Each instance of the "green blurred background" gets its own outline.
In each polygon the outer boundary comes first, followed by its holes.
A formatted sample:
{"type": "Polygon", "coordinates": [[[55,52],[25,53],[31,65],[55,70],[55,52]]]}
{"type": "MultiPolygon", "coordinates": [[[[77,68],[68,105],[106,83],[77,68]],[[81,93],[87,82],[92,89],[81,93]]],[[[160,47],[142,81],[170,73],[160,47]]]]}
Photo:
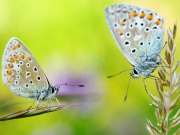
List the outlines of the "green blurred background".
{"type": "MultiPolygon", "coordinates": [[[[29,118],[13,120],[0,123],[0,135],[18,134],[37,135],[54,135],[58,134],[65,135],[97,135],[101,134],[108,135],[144,135],[148,133],[145,128],[147,119],[149,119],[155,124],[154,108],[148,104],[151,100],[145,92],[142,81],[142,78],[138,79],[131,79],[127,101],[123,101],[126,90],[130,72],[126,72],[112,79],[108,79],[107,76],[132,67],[120,51],[111,35],[107,25],[104,13],[105,7],[116,3],[120,3],[124,2],[142,6],[153,10],[157,12],[165,18],[167,28],[173,26],[174,21],[179,21],[180,17],[180,10],[178,0],[135,0],[137,1],[129,0],[124,1],[118,0],[75,0],[77,1],[67,0],[65,1],[59,0],[31,0],[27,1],[23,0],[0,0],[0,54],[2,55],[6,44],[11,37],[17,37],[23,41],[36,58],[52,84],[64,83],[85,84],[85,88],[78,88],[72,87],[67,89],[65,86],[61,87],[58,99],[62,104],[85,103],[80,107],[76,107],[56,112],[29,118]]],[[[0,83],[0,116],[4,115],[8,113],[28,108],[33,101],[14,95],[9,88],[0,83]]],[[[153,80],[147,79],[146,83],[149,91],[154,94],[157,94],[153,80]]],[[[180,58],[180,49],[177,45],[176,61],[180,58]]],[[[180,41],[177,37],[175,44],[179,44],[180,41]]],[[[177,36],[180,36],[178,31],[177,36]]]]}

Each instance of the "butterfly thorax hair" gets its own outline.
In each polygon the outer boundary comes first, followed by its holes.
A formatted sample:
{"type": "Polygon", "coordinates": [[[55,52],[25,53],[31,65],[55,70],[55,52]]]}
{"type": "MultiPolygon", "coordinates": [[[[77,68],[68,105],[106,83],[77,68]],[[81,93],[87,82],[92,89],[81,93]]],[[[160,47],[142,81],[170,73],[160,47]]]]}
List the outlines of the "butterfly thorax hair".
{"type": "Polygon", "coordinates": [[[133,78],[139,78],[141,73],[145,78],[148,78],[151,74],[158,66],[160,63],[160,61],[157,57],[158,54],[155,54],[155,55],[147,57],[146,58],[142,63],[140,63],[136,66],[134,68],[131,75],[133,78]]]}
{"type": "Polygon", "coordinates": [[[58,87],[54,86],[50,86],[48,89],[37,91],[35,95],[35,100],[37,101],[38,105],[41,101],[46,100],[50,101],[57,93],[59,89],[58,87]]]}

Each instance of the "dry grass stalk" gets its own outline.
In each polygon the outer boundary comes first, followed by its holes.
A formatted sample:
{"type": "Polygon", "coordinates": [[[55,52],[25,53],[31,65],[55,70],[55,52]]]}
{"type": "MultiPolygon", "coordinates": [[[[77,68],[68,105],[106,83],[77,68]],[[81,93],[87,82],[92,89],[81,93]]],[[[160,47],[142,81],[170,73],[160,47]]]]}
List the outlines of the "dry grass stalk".
{"type": "Polygon", "coordinates": [[[72,105],[64,105],[58,106],[60,105],[47,107],[39,107],[23,110],[18,111],[13,113],[8,114],[1,117],[0,116],[0,121],[5,121],[15,119],[25,118],[34,116],[43,114],[52,112],[64,109],[71,107],[79,106],[77,105],[79,104],[76,104],[72,105]]]}
{"type": "MultiPolygon", "coordinates": [[[[180,95],[179,91],[180,85],[180,73],[177,73],[176,70],[179,66],[180,65],[180,61],[179,61],[173,65],[174,61],[174,55],[176,48],[176,46],[174,40],[176,36],[177,26],[176,22],[174,25],[173,31],[170,30],[172,29],[168,29],[168,40],[166,45],[165,46],[165,59],[161,56],[160,55],[161,62],[161,66],[158,71],[159,76],[160,77],[155,79],[158,93],[158,97],[151,95],[153,94],[148,93],[153,100],[154,101],[149,104],[155,107],[155,114],[157,122],[157,126],[154,126],[150,121],[149,119],[147,122],[147,127],[146,127],[150,135],[168,135],[171,130],[176,127],[180,127],[180,109],[176,107],[179,105],[180,95]],[[172,117],[169,116],[172,112],[176,114],[172,117]],[[174,111],[177,110],[177,112],[174,111]]],[[[180,135],[180,129],[177,129],[173,135],[180,135]]]]}

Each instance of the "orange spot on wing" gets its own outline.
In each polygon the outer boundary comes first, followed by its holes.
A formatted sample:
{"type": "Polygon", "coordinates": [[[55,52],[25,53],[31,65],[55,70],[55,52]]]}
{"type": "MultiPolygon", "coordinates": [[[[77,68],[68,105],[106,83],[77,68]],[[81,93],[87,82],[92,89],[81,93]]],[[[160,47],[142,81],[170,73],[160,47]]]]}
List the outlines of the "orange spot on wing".
{"type": "Polygon", "coordinates": [[[14,46],[13,45],[11,49],[14,50],[17,48],[14,46]]]}
{"type": "Polygon", "coordinates": [[[125,25],[125,22],[124,21],[120,21],[121,26],[122,25],[125,25]]]}
{"type": "Polygon", "coordinates": [[[21,46],[20,43],[17,43],[16,46],[17,47],[19,48],[21,46]]]}
{"type": "Polygon", "coordinates": [[[123,35],[123,33],[122,29],[119,29],[118,32],[119,35],[123,35]]]}
{"type": "Polygon", "coordinates": [[[12,79],[8,78],[7,83],[9,86],[11,84],[11,80],[12,79]]]}
{"type": "Polygon", "coordinates": [[[134,17],[138,15],[139,14],[135,11],[134,10],[133,15],[134,17]]]}
{"type": "Polygon", "coordinates": [[[141,14],[140,13],[140,18],[144,18],[144,16],[146,15],[143,10],[141,14]]]}
{"type": "Polygon", "coordinates": [[[161,21],[159,18],[156,22],[157,25],[160,25],[161,21]]]}
{"type": "Polygon", "coordinates": [[[18,57],[17,53],[16,55],[13,56],[16,60],[18,57]]]}
{"type": "Polygon", "coordinates": [[[128,13],[128,17],[131,18],[132,16],[132,14],[130,13],[128,13]]]}
{"type": "Polygon", "coordinates": [[[12,75],[12,71],[10,70],[8,70],[7,73],[7,75],[12,75]]]}
{"type": "Polygon", "coordinates": [[[32,60],[30,56],[27,57],[27,58],[30,62],[32,60]]]}
{"type": "Polygon", "coordinates": [[[13,68],[13,64],[11,63],[9,63],[8,66],[8,68],[13,68]]]}
{"type": "Polygon", "coordinates": [[[24,59],[25,57],[24,53],[23,55],[22,53],[20,56],[21,59],[24,59]]]}
{"type": "Polygon", "coordinates": [[[153,15],[152,13],[148,15],[148,20],[152,20],[154,16],[153,15]]]}
{"type": "Polygon", "coordinates": [[[9,62],[12,62],[10,63],[14,62],[14,58],[10,58],[9,62]]]}

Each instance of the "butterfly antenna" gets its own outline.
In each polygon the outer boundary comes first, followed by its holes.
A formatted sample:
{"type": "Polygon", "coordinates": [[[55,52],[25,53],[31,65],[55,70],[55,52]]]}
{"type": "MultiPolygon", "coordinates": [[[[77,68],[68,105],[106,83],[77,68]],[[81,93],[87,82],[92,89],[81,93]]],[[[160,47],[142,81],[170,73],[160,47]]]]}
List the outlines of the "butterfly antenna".
{"type": "Polygon", "coordinates": [[[127,70],[120,71],[120,72],[113,75],[107,76],[107,78],[111,78],[116,76],[124,72],[130,70],[134,70],[132,69],[125,69],[127,70]]]}
{"type": "Polygon", "coordinates": [[[124,103],[126,101],[128,93],[130,82],[130,81],[132,77],[131,74],[129,79],[127,88],[126,93],[124,99],[124,103]]]}
{"type": "Polygon", "coordinates": [[[64,83],[65,84],[60,84],[61,87],[61,85],[68,86],[73,86],[80,87],[84,87],[84,85],[75,85],[64,83]]]}

